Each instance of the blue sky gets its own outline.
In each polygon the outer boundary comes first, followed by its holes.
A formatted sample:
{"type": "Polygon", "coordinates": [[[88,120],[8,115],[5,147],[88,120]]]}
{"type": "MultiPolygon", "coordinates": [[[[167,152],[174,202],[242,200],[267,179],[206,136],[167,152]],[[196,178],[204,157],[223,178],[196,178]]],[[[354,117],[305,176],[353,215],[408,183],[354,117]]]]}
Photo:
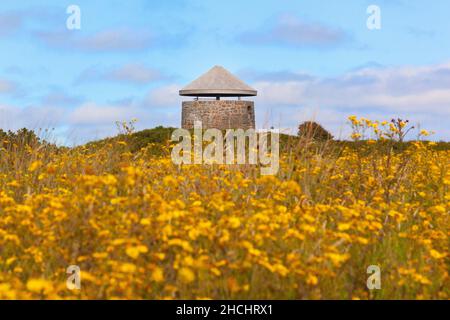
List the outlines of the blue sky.
{"type": "Polygon", "coordinates": [[[296,0],[268,1],[190,1],[186,0],[158,1],[131,0],[127,1],[21,1],[2,0],[0,10],[0,127],[4,129],[31,128],[55,128],[54,135],[58,142],[70,145],[115,134],[115,121],[138,118],[137,129],[162,125],[180,126],[181,100],[177,93],[180,88],[215,65],[222,65],[257,89],[259,96],[255,98],[258,127],[274,126],[293,130],[301,121],[313,119],[321,123],[336,136],[344,138],[348,135],[347,116],[353,114],[382,120],[397,116],[408,119],[424,128],[437,131],[433,139],[450,140],[450,23],[447,16],[450,11],[450,2],[443,0],[426,1],[422,0],[380,0],[316,1],[296,0]],[[81,30],[69,30],[66,26],[66,8],[73,3],[81,8],[81,30]],[[373,3],[381,8],[381,30],[370,30],[366,27],[367,7],[373,3]]]}

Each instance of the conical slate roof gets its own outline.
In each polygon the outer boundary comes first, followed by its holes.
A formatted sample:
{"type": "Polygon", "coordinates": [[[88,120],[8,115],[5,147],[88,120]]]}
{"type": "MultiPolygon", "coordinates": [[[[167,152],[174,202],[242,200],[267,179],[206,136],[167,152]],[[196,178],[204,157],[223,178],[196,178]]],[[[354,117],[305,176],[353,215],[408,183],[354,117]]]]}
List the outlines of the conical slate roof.
{"type": "Polygon", "coordinates": [[[207,96],[211,97],[218,96],[257,96],[257,91],[243,82],[221,66],[215,66],[204,74],[179,91],[180,96],[207,96]]]}

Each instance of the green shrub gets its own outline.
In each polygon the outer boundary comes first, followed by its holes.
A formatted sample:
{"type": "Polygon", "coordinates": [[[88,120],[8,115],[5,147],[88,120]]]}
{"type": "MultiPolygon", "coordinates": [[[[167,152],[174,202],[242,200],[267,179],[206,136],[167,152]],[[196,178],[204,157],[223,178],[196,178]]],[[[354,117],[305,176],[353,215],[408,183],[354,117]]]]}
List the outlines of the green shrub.
{"type": "Polygon", "coordinates": [[[298,130],[298,136],[301,137],[309,139],[321,141],[332,140],[333,136],[325,129],[319,124],[315,122],[310,121],[306,121],[299,125],[298,130]]]}

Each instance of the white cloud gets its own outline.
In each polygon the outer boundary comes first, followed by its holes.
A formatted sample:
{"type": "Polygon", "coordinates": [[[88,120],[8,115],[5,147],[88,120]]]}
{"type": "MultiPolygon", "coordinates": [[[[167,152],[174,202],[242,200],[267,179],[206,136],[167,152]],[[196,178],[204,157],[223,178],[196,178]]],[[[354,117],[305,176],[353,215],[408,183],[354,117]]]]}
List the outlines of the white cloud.
{"type": "Polygon", "coordinates": [[[15,92],[17,88],[16,84],[10,81],[6,80],[4,80],[0,79],[0,93],[11,93],[15,92]]]}
{"type": "Polygon", "coordinates": [[[71,95],[62,90],[56,89],[57,90],[53,90],[46,95],[42,98],[42,105],[47,106],[52,106],[63,107],[72,106],[78,103],[80,103],[81,99],[80,97],[74,96],[71,95]]]}
{"type": "Polygon", "coordinates": [[[78,144],[111,136],[119,133],[116,124],[117,121],[129,121],[133,119],[137,119],[135,126],[136,130],[141,130],[155,127],[160,125],[167,126],[177,126],[179,122],[179,109],[167,108],[161,108],[151,105],[145,105],[140,102],[127,103],[125,104],[99,105],[93,102],[83,104],[74,110],[68,117],[66,122],[71,133],[69,138],[65,136],[67,144],[78,144]]]}
{"type": "Polygon", "coordinates": [[[140,84],[144,84],[163,79],[161,72],[155,69],[147,67],[141,64],[128,64],[112,71],[106,75],[106,78],[115,81],[121,81],[135,83],[140,84]]]}
{"type": "Polygon", "coordinates": [[[261,28],[264,30],[243,33],[238,39],[245,44],[270,45],[283,45],[297,47],[328,47],[338,45],[346,41],[348,37],[344,31],[324,25],[320,23],[303,21],[296,17],[290,14],[279,15],[269,28],[261,28]]]}
{"type": "Polygon", "coordinates": [[[181,87],[180,85],[173,84],[169,85],[163,86],[150,91],[145,98],[143,104],[156,107],[166,107],[168,108],[181,106],[182,97],[179,96],[179,91],[181,87]]]}
{"type": "Polygon", "coordinates": [[[83,104],[75,109],[70,115],[68,120],[70,124],[75,125],[92,125],[109,124],[114,125],[116,121],[123,121],[130,120],[138,115],[134,108],[117,106],[110,106],[108,105],[104,106],[98,105],[93,102],[89,102],[83,104]]]}
{"type": "Polygon", "coordinates": [[[65,112],[64,109],[60,108],[44,106],[36,107],[38,106],[33,106],[22,108],[17,106],[2,104],[0,104],[0,128],[4,130],[17,130],[21,128],[26,128],[35,130],[42,129],[50,129],[62,125],[64,122],[64,116],[65,112]]]}
{"type": "Polygon", "coordinates": [[[147,49],[152,45],[153,37],[148,30],[124,28],[117,28],[105,30],[89,35],[74,35],[74,33],[62,32],[36,32],[35,35],[46,44],[53,47],[74,50],[74,49],[91,52],[114,51],[131,51],[147,49]]]}
{"type": "Polygon", "coordinates": [[[129,63],[117,68],[105,69],[98,67],[92,67],[84,70],[78,78],[76,82],[77,83],[92,81],[107,81],[127,83],[142,85],[157,81],[168,79],[169,77],[157,69],[151,68],[139,63],[129,63]]]}
{"type": "MultiPolygon", "coordinates": [[[[252,85],[259,91],[255,101],[258,128],[271,127],[290,128],[292,133],[296,133],[296,128],[301,121],[314,120],[320,123],[337,137],[348,138],[349,128],[346,117],[353,114],[379,120],[389,120],[396,117],[410,120],[413,125],[420,124],[422,128],[437,131],[435,139],[450,140],[450,63],[420,67],[415,66],[383,68],[371,66],[357,69],[333,78],[327,78],[288,71],[257,74],[252,85]]],[[[179,126],[183,98],[179,96],[180,85],[174,83],[152,89],[141,98],[135,97],[102,104],[93,101],[82,104],[72,110],[68,108],[53,108],[46,105],[39,107],[18,108],[7,105],[0,105],[0,127],[16,129],[22,127],[34,128],[58,126],[68,128],[78,137],[78,142],[84,142],[94,138],[100,138],[117,133],[115,121],[128,121],[134,118],[138,118],[137,129],[143,129],[161,125],[179,126]]],[[[43,100],[65,102],[69,97],[55,91],[43,100]]]]}
{"type": "Polygon", "coordinates": [[[283,115],[284,119],[282,126],[296,127],[298,121],[309,120],[304,117],[315,117],[319,122],[326,123],[336,132],[350,114],[375,117],[381,120],[399,116],[415,122],[419,122],[438,132],[437,138],[449,139],[448,129],[450,116],[450,63],[421,67],[364,68],[350,72],[334,78],[324,78],[312,76],[298,81],[279,81],[280,75],[274,80],[257,81],[252,85],[259,91],[256,100],[257,112],[269,113],[273,119],[278,119],[283,115]]]}
{"type": "Polygon", "coordinates": [[[20,15],[16,13],[9,13],[7,14],[0,14],[0,37],[7,36],[8,36],[16,32],[22,27],[23,23],[23,17],[20,15]]]}

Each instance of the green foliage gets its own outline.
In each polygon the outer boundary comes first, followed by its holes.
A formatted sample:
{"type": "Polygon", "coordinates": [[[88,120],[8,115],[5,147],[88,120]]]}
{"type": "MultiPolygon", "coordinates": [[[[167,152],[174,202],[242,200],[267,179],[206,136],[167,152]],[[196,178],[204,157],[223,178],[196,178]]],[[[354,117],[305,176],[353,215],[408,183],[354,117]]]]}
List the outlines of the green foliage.
{"type": "MultiPolygon", "coordinates": [[[[131,133],[122,133],[117,136],[87,143],[84,147],[93,152],[103,147],[108,144],[114,144],[121,141],[126,142],[126,145],[117,144],[117,148],[123,148],[133,153],[137,152],[145,148],[147,152],[156,155],[162,155],[166,153],[170,144],[171,134],[177,128],[159,126],[154,128],[131,133]]],[[[310,137],[314,140],[316,148],[321,148],[322,143],[327,143],[327,148],[334,147],[339,148],[344,146],[350,148],[359,148],[360,145],[353,141],[331,140],[332,136],[318,124],[314,125],[314,122],[306,122],[299,126],[299,136],[280,134],[280,150],[284,151],[291,150],[293,146],[298,145],[307,133],[313,133],[310,137]],[[304,131],[304,129],[311,129],[315,128],[311,131],[304,131]]],[[[0,130],[0,147],[9,148],[22,148],[23,146],[38,147],[43,145],[57,149],[69,149],[66,147],[57,147],[40,138],[33,130],[24,128],[15,132],[0,130]]],[[[433,143],[432,148],[436,150],[450,150],[450,142],[441,141],[433,143]]],[[[403,142],[391,141],[393,150],[404,150],[412,141],[403,142]]],[[[387,142],[377,141],[375,147],[381,147],[387,142]]],[[[364,140],[358,143],[366,144],[364,140]]]]}
{"type": "Polygon", "coordinates": [[[143,130],[132,134],[128,137],[128,142],[130,147],[130,151],[132,152],[140,150],[145,147],[146,147],[150,144],[161,144],[166,145],[169,140],[170,142],[172,132],[176,129],[175,128],[158,126],[154,128],[150,129],[143,130]]]}
{"type": "Polygon", "coordinates": [[[147,147],[147,151],[156,155],[162,155],[164,151],[164,147],[169,145],[171,135],[175,128],[158,126],[154,128],[126,134],[120,134],[114,137],[104,139],[98,141],[90,142],[85,146],[90,150],[100,148],[107,144],[121,141],[126,142],[126,147],[132,154],[147,147]]]}

